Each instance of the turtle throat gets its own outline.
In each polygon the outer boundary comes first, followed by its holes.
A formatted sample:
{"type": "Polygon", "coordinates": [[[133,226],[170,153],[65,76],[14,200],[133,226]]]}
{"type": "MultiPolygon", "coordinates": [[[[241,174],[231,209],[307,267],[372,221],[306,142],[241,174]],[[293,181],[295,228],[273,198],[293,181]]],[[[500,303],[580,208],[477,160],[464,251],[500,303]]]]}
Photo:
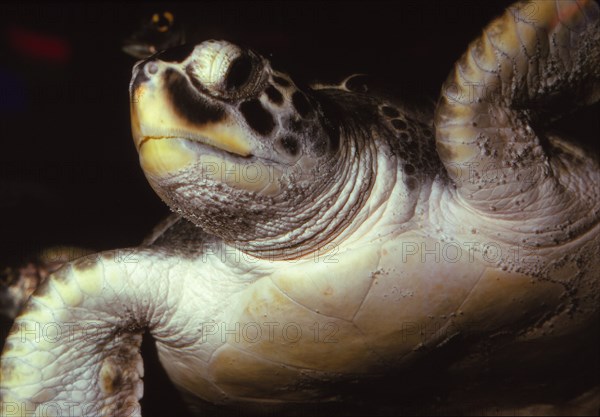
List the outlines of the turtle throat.
{"type": "Polygon", "coordinates": [[[364,132],[346,132],[344,143],[336,153],[313,160],[309,166],[288,170],[280,177],[276,178],[281,192],[274,195],[248,191],[198,175],[199,170],[193,169],[182,170],[178,174],[150,181],[154,189],[171,208],[212,235],[218,236],[229,246],[255,257],[273,259],[297,259],[313,253],[332,249],[338,237],[354,228],[357,223],[353,221],[369,197],[375,180],[377,153],[375,145],[371,142],[354,138],[365,138],[364,132]]]}
{"type": "Polygon", "coordinates": [[[264,221],[257,221],[255,229],[246,236],[239,235],[234,240],[225,240],[236,245],[243,251],[259,258],[280,259],[297,259],[334,250],[342,235],[348,234],[360,224],[354,220],[369,198],[375,181],[377,159],[375,145],[366,141],[347,141],[334,160],[317,164],[318,170],[314,171],[311,180],[305,182],[306,186],[293,185],[284,199],[276,203],[273,217],[264,221]]]}

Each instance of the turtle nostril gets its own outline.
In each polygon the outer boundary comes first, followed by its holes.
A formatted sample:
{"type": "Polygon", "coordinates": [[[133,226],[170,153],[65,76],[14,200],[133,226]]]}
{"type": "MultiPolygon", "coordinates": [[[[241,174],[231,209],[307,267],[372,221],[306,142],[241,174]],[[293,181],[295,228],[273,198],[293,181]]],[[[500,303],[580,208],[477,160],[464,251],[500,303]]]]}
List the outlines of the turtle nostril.
{"type": "Polygon", "coordinates": [[[159,72],[159,66],[157,62],[153,60],[149,60],[151,61],[146,61],[144,65],[140,68],[143,71],[140,71],[138,78],[142,81],[148,81],[159,72]]]}
{"type": "Polygon", "coordinates": [[[145,68],[149,75],[150,74],[152,75],[157,73],[159,68],[156,62],[149,62],[145,67],[145,68]]]}
{"type": "Polygon", "coordinates": [[[160,71],[161,67],[161,63],[156,61],[153,59],[147,59],[142,61],[138,61],[135,65],[132,72],[132,77],[130,83],[130,93],[131,97],[137,99],[137,96],[135,96],[137,90],[141,85],[151,81],[152,79],[157,77],[160,71]]]}
{"type": "MultiPolygon", "coordinates": [[[[132,73],[131,81],[129,86],[130,94],[134,94],[138,87],[144,83],[150,80],[150,76],[155,73],[150,71],[148,67],[148,61],[144,60],[145,61],[138,61],[133,68],[132,73]]],[[[159,70],[157,66],[156,71],[159,70]]]]}

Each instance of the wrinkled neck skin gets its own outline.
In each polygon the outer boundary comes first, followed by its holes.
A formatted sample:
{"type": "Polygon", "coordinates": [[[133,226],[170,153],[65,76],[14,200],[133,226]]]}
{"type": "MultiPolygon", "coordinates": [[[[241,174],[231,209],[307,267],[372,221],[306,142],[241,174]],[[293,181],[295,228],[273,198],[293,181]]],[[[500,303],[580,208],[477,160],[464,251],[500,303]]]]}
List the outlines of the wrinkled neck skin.
{"type": "Polygon", "coordinates": [[[323,157],[312,169],[308,169],[308,176],[301,170],[297,171],[301,180],[295,179],[291,188],[273,201],[274,214],[267,219],[256,217],[256,229],[249,235],[226,241],[243,251],[259,258],[277,259],[296,259],[313,252],[318,251],[329,244],[348,227],[370,197],[375,180],[375,173],[377,169],[377,150],[374,144],[362,139],[362,135],[357,135],[352,131],[356,127],[348,125],[341,131],[342,145],[338,153],[331,158],[323,157]]]}
{"type": "Polygon", "coordinates": [[[190,201],[194,201],[194,206],[203,208],[201,213],[176,210],[183,216],[209,233],[222,239],[227,245],[258,258],[273,259],[296,259],[321,248],[329,243],[347,227],[369,198],[374,183],[377,166],[377,152],[374,145],[362,140],[353,140],[351,132],[341,133],[344,143],[335,156],[318,160],[314,167],[308,170],[292,168],[280,179],[283,192],[272,197],[237,190],[210,180],[205,180],[202,187],[185,187],[185,179],[176,176],[170,179],[167,187],[190,201]]]}
{"type": "MultiPolygon", "coordinates": [[[[273,260],[299,259],[316,252],[331,250],[346,241],[363,236],[381,219],[389,201],[393,204],[394,213],[389,229],[396,229],[412,217],[420,195],[428,186],[426,180],[412,181],[408,186],[401,169],[402,145],[378,119],[377,100],[367,106],[363,100],[330,101],[341,107],[334,109],[340,130],[340,146],[337,152],[317,159],[313,167],[301,169],[292,168],[280,178],[282,192],[272,197],[237,190],[208,179],[201,179],[202,187],[186,185],[192,182],[182,174],[163,181],[159,193],[166,202],[175,201],[176,211],[209,233],[220,238],[228,245],[257,258],[273,260]],[[186,210],[186,203],[193,208],[186,210]]],[[[337,92],[320,91],[322,100],[329,100],[328,94],[341,94],[337,92]]]]}

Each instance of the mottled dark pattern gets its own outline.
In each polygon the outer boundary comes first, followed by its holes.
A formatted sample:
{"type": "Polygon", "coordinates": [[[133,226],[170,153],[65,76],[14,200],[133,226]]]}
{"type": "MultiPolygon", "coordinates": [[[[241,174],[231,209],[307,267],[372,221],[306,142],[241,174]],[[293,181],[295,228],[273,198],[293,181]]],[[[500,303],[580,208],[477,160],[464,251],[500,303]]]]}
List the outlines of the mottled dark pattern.
{"type": "Polygon", "coordinates": [[[298,141],[295,137],[287,135],[287,136],[282,137],[280,140],[282,146],[290,155],[295,156],[298,154],[299,149],[299,145],[298,141]]]}
{"type": "MultiPolygon", "coordinates": [[[[399,161],[399,169],[403,170],[408,189],[415,189],[417,184],[425,178],[445,178],[445,173],[435,147],[435,141],[432,134],[432,114],[433,108],[416,108],[403,104],[396,99],[388,97],[374,88],[365,93],[357,92],[349,92],[338,89],[325,89],[316,91],[315,96],[319,102],[325,115],[325,123],[342,131],[341,137],[356,135],[365,136],[366,141],[383,141],[388,144],[392,153],[399,161]]],[[[333,134],[332,138],[341,136],[333,134]]]]}
{"type": "MultiPolygon", "coordinates": [[[[201,125],[217,122],[223,119],[225,115],[223,108],[214,104],[209,103],[206,99],[194,91],[188,81],[183,75],[176,71],[171,69],[167,69],[164,76],[165,80],[166,90],[170,94],[169,101],[173,106],[174,110],[185,120],[187,120],[194,124],[201,125]]],[[[191,77],[192,81],[195,78],[191,77]]]]}
{"type": "Polygon", "coordinates": [[[304,118],[308,116],[312,110],[310,105],[308,101],[305,96],[301,92],[297,91],[292,96],[292,102],[296,110],[300,116],[304,118]]]}
{"type": "Polygon", "coordinates": [[[240,109],[249,126],[255,131],[261,135],[265,136],[272,132],[273,128],[275,127],[275,123],[273,117],[270,112],[263,107],[259,100],[255,99],[251,99],[242,103],[240,109]]]}
{"type": "Polygon", "coordinates": [[[285,79],[281,77],[277,76],[273,76],[273,81],[277,84],[283,87],[289,87],[290,85],[290,83],[285,79]]]}
{"type": "Polygon", "coordinates": [[[274,86],[270,85],[266,88],[265,92],[267,95],[270,101],[278,105],[283,103],[283,97],[281,93],[274,86]]]}
{"type": "Polygon", "coordinates": [[[382,111],[385,116],[390,117],[398,117],[400,114],[396,108],[392,107],[386,105],[382,107],[382,111]]]}

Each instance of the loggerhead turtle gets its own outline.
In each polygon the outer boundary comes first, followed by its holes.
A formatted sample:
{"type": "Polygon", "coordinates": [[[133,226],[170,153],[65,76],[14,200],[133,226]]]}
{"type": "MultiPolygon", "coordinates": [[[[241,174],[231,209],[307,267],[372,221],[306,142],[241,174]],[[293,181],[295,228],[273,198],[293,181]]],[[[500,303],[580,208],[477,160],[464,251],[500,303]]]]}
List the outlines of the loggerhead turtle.
{"type": "Polygon", "coordinates": [[[17,319],[3,351],[0,393],[4,415],[25,415],[33,410],[74,415],[139,415],[143,368],[138,350],[143,330],[149,328],[168,376],[187,397],[264,409],[273,405],[335,400],[337,383],[398,372],[432,355],[454,339],[469,335],[469,353],[453,361],[454,368],[483,366],[496,359],[508,367],[518,352],[520,362],[535,361],[541,351],[568,351],[568,344],[597,323],[599,310],[600,168],[597,160],[546,127],[556,118],[600,99],[600,36],[598,3],[592,0],[573,2],[529,2],[515,5],[488,26],[457,63],[442,88],[435,115],[357,86],[352,77],[340,85],[297,86],[292,76],[274,68],[260,55],[225,41],[211,41],[164,51],[135,65],[130,88],[132,129],[142,168],[155,191],[175,211],[142,246],[85,256],[54,273],[35,294],[17,319]]]}

